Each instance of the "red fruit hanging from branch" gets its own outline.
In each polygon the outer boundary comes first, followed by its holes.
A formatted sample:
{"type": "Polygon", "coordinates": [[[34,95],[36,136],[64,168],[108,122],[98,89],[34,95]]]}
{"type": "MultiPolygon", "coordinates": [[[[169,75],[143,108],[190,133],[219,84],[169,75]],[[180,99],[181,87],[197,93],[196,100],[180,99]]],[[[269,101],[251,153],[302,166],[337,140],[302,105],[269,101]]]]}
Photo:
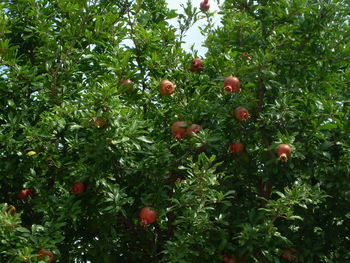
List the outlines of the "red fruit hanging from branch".
{"type": "Polygon", "coordinates": [[[24,189],[20,191],[17,195],[17,197],[21,200],[26,201],[33,193],[31,189],[24,189]]]}
{"type": "Polygon", "coordinates": [[[144,207],[140,212],[139,216],[141,221],[140,224],[145,227],[149,224],[156,222],[157,218],[157,211],[149,207],[144,207]]]}
{"type": "Polygon", "coordinates": [[[284,252],[281,256],[284,258],[288,259],[290,261],[294,261],[296,258],[295,254],[295,250],[291,248],[287,248],[289,249],[284,250],[284,252]]]}
{"type": "Polygon", "coordinates": [[[280,145],[279,145],[276,149],[279,159],[282,162],[287,162],[292,150],[290,146],[287,144],[282,144],[280,145]]]}
{"type": "Polygon", "coordinates": [[[242,153],[244,149],[244,145],[240,142],[234,142],[230,144],[229,149],[231,153],[235,153],[237,154],[242,153]]]}
{"type": "Polygon", "coordinates": [[[71,189],[70,188],[71,193],[76,194],[80,194],[84,192],[85,190],[85,185],[83,183],[79,182],[75,183],[71,189]]]}
{"type": "Polygon", "coordinates": [[[226,77],[224,81],[224,91],[228,93],[234,93],[239,91],[240,89],[240,81],[237,77],[231,76],[227,77],[226,77]]]}
{"type": "Polygon", "coordinates": [[[186,132],[188,137],[192,137],[194,132],[195,134],[196,132],[196,134],[200,132],[201,128],[201,126],[197,124],[193,124],[189,126],[186,130],[186,132]]]}
{"type": "Polygon", "coordinates": [[[175,88],[173,83],[167,80],[162,80],[160,84],[160,93],[164,96],[168,96],[174,92],[175,88]]]}
{"type": "Polygon", "coordinates": [[[199,58],[195,58],[191,63],[191,70],[194,72],[201,72],[203,68],[203,64],[201,59],[199,58]]]}
{"type": "Polygon", "coordinates": [[[176,139],[181,139],[185,138],[186,134],[186,130],[187,124],[185,121],[178,121],[174,123],[171,128],[172,132],[172,136],[176,139]]]}
{"type": "Polygon", "coordinates": [[[127,88],[127,90],[125,91],[130,92],[133,90],[133,84],[132,80],[128,79],[126,79],[122,81],[121,84],[124,90],[124,88],[127,88]]]}
{"type": "Polygon", "coordinates": [[[237,120],[242,121],[244,121],[251,117],[251,116],[246,108],[245,108],[241,106],[235,109],[234,114],[237,120]]]}
{"type": "Polygon", "coordinates": [[[54,255],[51,251],[47,250],[40,249],[42,250],[40,250],[36,253],[40,255],[39,258],[48,258],[50,259],[46,262],[48,263],[52,263],[54,260],[54,255]]]}
{"type": "Polygon", "coordinates": [[[204,0],[200,3],[200,7],[201,11],[206,12],[204,11],[208,11],[210,7],[209,0],[204,0]]]}

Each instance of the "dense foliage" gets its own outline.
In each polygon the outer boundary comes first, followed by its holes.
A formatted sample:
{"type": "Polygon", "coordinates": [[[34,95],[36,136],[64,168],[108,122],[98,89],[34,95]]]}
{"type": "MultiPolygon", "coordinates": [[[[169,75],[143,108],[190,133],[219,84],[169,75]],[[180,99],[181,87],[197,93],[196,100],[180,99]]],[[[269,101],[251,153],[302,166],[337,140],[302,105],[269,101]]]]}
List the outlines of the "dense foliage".
{"type": "Polygon", "coordinates": [[[349,118],[350,100],[350,39],[349,16],[350,4],[348,0],[228,0],[219,2],[221,26],[214,26],[214,12],[199,10],[199,2],[189,1],[181,13],[167,8],[165,0],[110,1],[106,0],[7,0],[0,3],[0,192],[0,262],[52,262],[39,251],[53,251],[55,262],[171,262],[175,263],[214,262],[316,262],[331,263],[350,262],[350,122],[349,118]],[[202,61],[191,62],[198,56],[196,50],[186,51],[180,47],[187,32],[200,19],[207,21],[201,31],[206,37],[205,46],[209,49],[202,61]],[[291,145],[291,154],[280,161],[275,148],[282,144],[291,145]],[[169,80],[175,87],[173,92],[160,92],[161,80],[169,80]],[[233,111],[239,107],[246,110],[243,120],[233,111]],[[237,86],[226,89],[228,76],[238,77],[227,84],[237,86]],[[170,20],[178,22],[178,28],[171,25],[170,20]]]}

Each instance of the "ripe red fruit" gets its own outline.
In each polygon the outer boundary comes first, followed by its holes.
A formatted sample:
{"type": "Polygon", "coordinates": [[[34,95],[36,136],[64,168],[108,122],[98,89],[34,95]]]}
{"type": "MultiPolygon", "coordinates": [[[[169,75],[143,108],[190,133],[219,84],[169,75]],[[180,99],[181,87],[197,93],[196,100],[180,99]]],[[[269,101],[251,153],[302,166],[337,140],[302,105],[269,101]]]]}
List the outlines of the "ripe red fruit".
{"type": "Polygon", "coordinates": [[[224,262],[229,263],[232,259],[233,258],[227,255],[224,255],[223,260],[224,262]]]}
{"type": "Polygon", "coordinates": [[[284,258],[289,259],[287,260],[292,261],[296,259],[295,252],[295,250],[291,248],[287,248],[289,249],[284,250],[284,252],[281,256],[284,258]]]}
{"type": "Polygon", "coordinates": [[[152,209],[153,208],[148,207],[144,207],[140,212],[139,216],[141,220],[140,224],[143,226],[147,226],[148,224],[156,222],[157,218],[157,211],[152,209]]]}
{"type": "Polygon", "coordinates": [[[46,258],[44,257],[48,258],[47,257],[51,258],[46,262],[48,263],[52,263],[54,260],[54,255],[51,251],[47,250],[44,250],[42,249],[40,250],[36,253],[40,255],[39,258],[46,258]]]}
{"type": "Polygon", "coordinates": [[[186,134],[186,129],[187,123],[183,121],[178,121],[174,123],[171,128],[173,137],[176,139],[181,139],[185,138],[186,134]]]}
{"type": "Polygon", "coordinates": [[[234,93],[239,91],[240,89],[240,81],[237,77],[231,76],[227,77],[226,76],[224,83],[224,91],[230,93],[234,93]]]}
{"type": "Polygon", "coordinates": [[[251,57],[248,53],[244,52],[245,53],[240,54],[240,57],[243,59],[251,60],[252,59],[252,55],[251,57]]]}
{"type": "Polygon", "coordinates": [[[196,134],[200,132],[201,128],[201,126],[197,124],[193,124],[189,126],[186,130],[187,136],[192,137],[194,132],[195,134],[196,132],[196,134]]]}
{"type": "Polygon", "coordinates": [[[17,195],[18,198],[24,201],[26,201],[33,193],[31,189],[24,189],[20,191],[17,195]]]}
{"type": "Polygon", "coordinates": [[[251,116],[246,108],[245,108],[241,106],[235,109],[234,114],[237,120],[242,121],[244,121],[251,117],[251,116]]]}
{"type": "Polygon", "coordinates": [[[279,145],[276,149],[279,159],[282,162],[287,162],[288,160],[289,155],[290,157],[291,151],[291,147],[287,144],[283,144],[279,145]]]}
{"type": "MultiPolygon", "coordinates": [[[[237,263],[237,260],[234,258],[230,256],[226,255],[224,255],[223,260],[224,262],[229,263],[237,263]]],[[[239,262],[241,263],[241,261],[239,262]]]]}
{"type": "Polygon", "coordinates": [[[201,59],[200,58],[196,58],[192,61],[191,66],[191,70],[194,72],[201,72],[203,68],[203,64],[201,59]]]}
{"type": "Polygon", "coordinates": [[[234,142],[230,144],[229,149],[231,153],[235,153],[237,154],[242,153],[244,149],[244,145],[240,142],[234,142]]]}
{"type": "Polygon", "coordinates": [[[77,182],[77,184],[76,182],[70,190],[71,193],[76,194],[80,194],[84,192],[85,190],[85,185],[83,183],[79,182],[77,182]]]}
{"type": "Polygon", "coordinates": [[[160,84],[160,93],[164,96],[168,96],[174,92],[175,88],[172,82],[171,82],[167,80],[162,80],[160,84]]]}
{"type": "Polygon", "coordinates": [[[129,88],[125,91],[130,92],[133,90],[133,84],[132,80],[128,79],[126,79],[122,81],[121,84],[123,88],[124,88],[128,87],[129,88]]]}
{"type": "Polygon", "coordinates": [[[97,120],[93,121],[93,125],[94,125],[98,128],[100,128],[106,125],[106,120],[102,118],[97,118],[95,119],[97,120]]]}
{"type": "Polygon", "coordinates": [[[204,11],[202,12],[209,10],[210,7],[209,0],[204,0],[200,3],[200,7],[201,11],[204,11]]]}

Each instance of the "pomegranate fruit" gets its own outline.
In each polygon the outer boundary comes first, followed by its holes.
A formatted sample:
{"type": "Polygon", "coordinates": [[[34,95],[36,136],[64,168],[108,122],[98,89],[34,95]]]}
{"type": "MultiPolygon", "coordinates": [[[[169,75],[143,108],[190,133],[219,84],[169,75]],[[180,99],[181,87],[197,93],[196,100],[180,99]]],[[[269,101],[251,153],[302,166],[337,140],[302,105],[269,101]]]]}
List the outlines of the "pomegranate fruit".
{"type": "Polygon", "coordinates": [[[239,91],[240,89],[240,81],[237,77],[231,76],[227,77],[226,77],[224,81],[224,91],[228,93],[234,93],[239,91]]]}
{"type": "Polygon", "coordinates": [[[231,143],[229,147],[229,151],[232,153],[238,154],[243,152],[244,148],[244,145],[240,142],[235,142],[231,143]]]}
{"type": "Polygon", "coordinates": [[[240,56],[242,59],[246,59],[250,61],[252,59],[252,55],[251,57],[248,53],[244,52],[245,53],[240,54],[240,56]]]}
{"type": "Polygon", "coordinates": [[[189,126],[186,130],[187,136],[192,137],[194,132],[195,134],[196,132],[196,134],[200,132],[201,128],[201,126],[197,124],[193,124],[189,126]]]}
{"type": "Polygon", "coordinates": [[[201,11],[206,12],[204,11],[208,11],[210,7],[209,0],[204,0],[200,3],[200,7],[201,11]]]}
{"type": "Polygon", "coordinates": [[[233,258],[227,255],[224,255],[223,260],[225,263],[231,263],[233,259],[231,259],[233,258]]]}
{"type": "Polygon", "coordinates": [[[52,263],[54,260],[54,255],[51,251],[47,250],[44,250],[42,249],[40,250],[36,253],[40,255],[39,258],[51,258],[46,262],[48,263],[52,263]]]}
{"type": "Polygon", "coordinates": [[[283,254],[281,256],[284,258],[289,260],[290,261],[294,261],[296,258],[295,254],[295,250],[291,248],[287,249],[285,249],[283,254]]]}
{"type": "Polygon", "coordinates": [[[129,92],[131,92],[133,89],[133,84],[132,80],[128,79],[126,79],[122,81],[121,84],[123,88],[123,89],[127,87],[126,91],[129,92]]]}
{"type": "Polygon", "coordinates": [[[283,144],[279,145],[276,149],[276,151],[280,161],[283,162],[287,162],[292,150],[291,151],[291,147],[287,144],[283,144]]]}
{"type": "Polygon", "coordinates": [[[203,68],[203,64],[201,59],[199,58],[195,58],[191,63],[191,70],[194,72],[201,72],[203,68]]]}
{"type": "Polygon", "coordinates": [[[160,93],[164,96],[168,96],[174,92],[175,88],[172,82],[171,82],[167,80],[162,80],[160,84],[160,93]]]}
{"type": "Polygon", "coordinates": [[[242,121],[244,121],[251,117],[251,116],[246,108],[245,108],[241,106],[235,109],[234,114],[237,120],[242,121]]]}
{"type": "Polygon", "coordinates": [[[185,138],[186,134],[186,129],[187,123],[183,121],[178,121],[174,123],[171,128],[172,132],[172,136],[176,139],[181,139],[185,138]]]}
{"type": "Polygon", "coordinates": [[[84,192],[85,190],[85,185],[83,183],[79,182],[78,182],[74,184],[70,190],[71,193],[76,194],[80,194],[84,192]]]}
{"type": "Polygon", "coordinates": [[[24,189],[20,191],[17,195],[17,197],[21,200],[26,201],[33,193],[31,189],[24,189]]]}
{"type": "Polygon", "coordinates": [[[101,118],[97,118],[95,119],[97,120],[93,121],[93,125],[97,127],[98,128],[100,128],[106,125],[106,123],[107,123],[105,119],[101,118]]]}
{"type": "Polygon", "coordinates": [[[156,222],[157,218],[157,211],[152,209],[153,208],[148,207],[144,207],[140,212],[139,216],[141,221],[140,224],[143,226],[147,226],[148,224],[156,222]]]}

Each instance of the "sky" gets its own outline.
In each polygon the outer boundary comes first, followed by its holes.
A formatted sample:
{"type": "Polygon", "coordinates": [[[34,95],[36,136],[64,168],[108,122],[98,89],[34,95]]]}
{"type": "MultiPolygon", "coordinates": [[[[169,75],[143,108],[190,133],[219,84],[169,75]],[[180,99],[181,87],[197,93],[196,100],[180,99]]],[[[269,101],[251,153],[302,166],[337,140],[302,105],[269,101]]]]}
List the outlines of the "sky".
{"type": "MultiPolygon", "coordinates": [[[[202,44],[205,38],[201,35],[198,27],[202,26],[206,23],[206,19],[202,19],[198,21],[194,25],[187,33],[185,38],[184,39],[185,43],[183,44],[183,48],[188,51],[190,50],[190,46],[194,44],[194,48],[199,51],[198,52],[199,57],[200,56],[204,56],[207,50],[206,48],[202,47],[202,44]]],[[[180,5],[184,4],[188,1],[186,0],[167,0],[168,4],[168,8],[173,9],[177,9],[179,13],[180,12],[184,12],[180,5]]],[[[209,0],[210,6],[209,12],[217,11],[218,7],[215,1],[213,0],[209,0]]],[[[194,6],[195,6],[199,8],[200,2],[203,0],[192,0],[193,7],[194,6]]],[[[217,25],[220,23],[220,19],[218,15],[215,15],[213,21],[214,19],[214,24],[217,25]]],[[[175,27],[177,24],[176,18],[171,21],[172,22],[175,27]]]]}

